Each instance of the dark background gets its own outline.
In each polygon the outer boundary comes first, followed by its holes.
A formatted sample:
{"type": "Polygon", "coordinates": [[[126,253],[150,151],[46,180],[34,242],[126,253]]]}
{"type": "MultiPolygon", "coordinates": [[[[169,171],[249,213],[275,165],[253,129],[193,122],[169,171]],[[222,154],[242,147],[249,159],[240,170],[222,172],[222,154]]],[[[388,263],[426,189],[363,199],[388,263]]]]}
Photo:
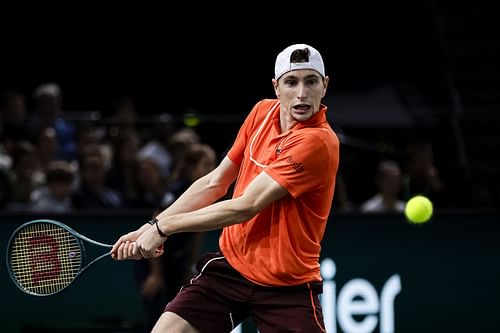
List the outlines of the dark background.
{"type": "Polygon", "coordinates": [[[256,3],[251,6],[242,3],[239,8],[193,6],[192,11],[154,8],[145,6],[101,8],[42,8],[12,16],[5,12],[3,36],[2,88],[17,87],[28,92],[38,84],[45,81],[58,81],[64,89],[66,109],[103,109],[110,95],[135,95],[144,112],[175,111],[187,106],[192,106],[208,112],[247,113],[247,107],[263,96],[272,96],[271,82],[276,54],[290,43],[310,43],[322,52],[328,72],[333,79],[331,92],[347,89],[358,89],[384,81],[424,79],[429,75],[439,75],[442,59],[437,58],[432,7],[430,2],[415,1],[408,5],[355,3],[342,5],[331,3],[329,8],[292,8],[291,4],[276,9],[256,3]]]}

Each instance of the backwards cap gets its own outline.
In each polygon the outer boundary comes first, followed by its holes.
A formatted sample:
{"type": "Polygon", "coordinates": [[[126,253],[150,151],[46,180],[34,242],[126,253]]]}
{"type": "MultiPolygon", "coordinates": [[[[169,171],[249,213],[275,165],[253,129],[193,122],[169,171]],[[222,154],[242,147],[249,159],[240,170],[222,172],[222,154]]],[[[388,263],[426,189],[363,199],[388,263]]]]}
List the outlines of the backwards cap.
{"type": "Polygon", "coordinates": [[[275,68],[275,78],[276,80],[286,73],[290,71],[302,69],[311,69],[316,71],[322,75],[322,77],[325,77],[325,72],[323,60],[321,54],[314,48],[306,44],[296,44],[289,46],[279,53],[276,59],[275,68]],[[290,59],[293,52],[298,49],[305,49],[306,47],[309,51],[309,62],[292,63],[290,59]]]}

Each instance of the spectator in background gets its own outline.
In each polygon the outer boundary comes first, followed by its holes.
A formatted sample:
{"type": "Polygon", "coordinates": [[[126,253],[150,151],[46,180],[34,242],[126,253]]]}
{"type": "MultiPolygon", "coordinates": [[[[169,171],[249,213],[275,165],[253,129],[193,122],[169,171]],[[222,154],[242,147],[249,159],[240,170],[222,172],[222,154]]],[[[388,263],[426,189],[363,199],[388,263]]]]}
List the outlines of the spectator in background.
{"type": "Polygon", "coordinates": [[[72,211],[72,205],[71,201],[72,193],[72,186],[74,177],[74,173],[69,162],[60,160],[62,161],[53,161],[49,163],[46,173],[46,185],[35,189],[32,194],[32,200],[31,211],[35,212],[56,213],[67,213],[72,211]]]}
{"type": "Polygon", "coordinates": [[[27,109],[25,96],[21,92],[14,90],[4,93],[4,103],[2,113],[0,116],[0,124],[2,125],[0,129],[0,137],[8,154],[13,154],[15,143],[28,139],[27,132],[28,132],[27,123],[27,109]]]}
{"type": "MultiPolygon", "coordinates": [[[[81,123],[78,129],[75,142],[76,144],[76,155],[78,160],[88,146],[94,146],[99,147],[100,152],[104,159],[105,163],[106,171],[111,167],[112,159],[112,147],[104,139],[105,137],[101,128],[94,123],[81,123]]],[[[78,163],[78,161],[72,161],[74,162],[78,163]]]]}
{"type": "MultiPolygon", "coordinates": [[[[187,164],[193,164],[193,161],[187,162],[186,156],[194,145],[200,144],[200,138],[194,129],[187,127],[176,130],[168,140],[168,148],[173,158],[173,163],[169,177],[169,188],[170,192],[175,191],[174,187],[179,186],[176,182],[183,181],[186,179],[186,175],[190,175],[190,171],[183,169],[191,167],[187,164]]],[[[191,177],[192,176],[187,176],[189,182],[191,177]]]]}
{"type": "Polygon", "coordinates": [[[124,137],[128,136],[131,133],[137,134],[137,112],[135,108],[135,104],[133,98],[129,97],[120,97],[113,102],[112,109],[112,121],[107,131],[108,140],[110,141],[111,145],[114,145],[124,137]]]}
{"type": "Polygon", "coordinates": [[[175,157],[172,156],[168,142],[174,130],[174,124],[171,115],[167,114],[159,114],[152,126],[152,132],[148,139],[147,137],[144,144],[140,149],[139,154],[142,155],[155,156],[155,160],[160,164],[160,169],[163,177],[168,177],[172,169],[172,165],[175,161],[175,157]]]}
{"type": "Polygon", "coordinates": [[[40,132],[40,128],[51,127],[55,129],[59,146],[58,155],[58,159],[62,159],[70,161],[76,159],[76,145],[75,141],[76,131],[76,126],[71,122],[64,119],[62,105],[62,93],[59,85],[55,83],[45,83],[40,85],[34,90],[33,95],[35,102],[36,108],[32,126],[32,136],[36,135],[40,132]]]}
{"type": "Polygon", "coordinates": [[[76,134],[76,141],[75,139],[76,147],[76,151],[78,156],[84,151],[86,146],[93,145],[100,145],[104,150],[105,143],[101,134],[100,128],[96,124],[90,123],[86,123],[80,125],[78,130],[76,134]]]}
{"type": "Polygon", "coordinates": [[[106,186],[106,180],[107,162],[105,156],[98,145],[88,145],[83,150],[79,158],[78,183],[72,199],[73,205],[76,209],[100,209],[121,208],[123,204],[121,194],[106,186]]]}
{"type": "Polygon", "coordinates": [[[360,208],[363,213],[400,213],[404,211],[405,203],[400,198],[402,182],[401,169],[399,165],[395,161],[389,160],[384,160],[379,162],[377,169],[375,182],[376,184],[377,192],[374,196],[362,203],[360,208]]]}
{"type": "Polygon", "coordinates": [[[434,161],[434,156],[432,144],[427,141],[419,141],[408,145],[406,153],[406,168],[405,173],[403,176],[403,192],[404,200],[408,200],[413,196],[419,194],[427,196],[436,204],[442,203],[444,190],[444,184],[434,161]]]}
{"type": "Polygon", "coordinates": [[[37,152],[33,144],[27,141],[21,141],[15,145],[12,168],[10,171],[11,192],[10,193],[9,201],[6,205],[7,210],[16,211],[28,211],[31,204],[31,195],[34,189],[45,183],[45,174],[40,170],[38,160],[37,152]]]}
{"type": "Polygon", "coordinates": [[[107,185],[113,189],[123,194],[124,202],[129,203],[135,200],[138,195],[136,184],[136,177],[135,172],[138,153],[140,146],[140,141],[137,133],[133,131],[129,131],[116,138],[111,148],[112,153],[111,160],[111,167],[107,173],[107,185]]]}
{"type": "Polygon", "coordinates": [[[36,148],[39,158],[40,168],[45,172],[46,172],[51,162],[57,160],[58,144],[56,132],[53,127],[47,127],[41,129],[37,136],[36,144],[36,148]]]}
{"type": "Polygon", "coordinates": [[[137,192],[135,198],[127,203],[128,207],[136,209],[149,209],[150,211],[154,211],[163,205],[164,198],[167,191],[167,186],[166,177],[162,171],[162,163],[158,160],[156,155],[148,154],[142,152],[137,155],[134,171],[135,184],[137,192]]]}
{"type": "MultiPolygon", "coordinates": [[[[194,181],[203,176],[213,169],[217,161],[217,157],[213,148],[207,144],[197,143],[192,143],[184,148],[184,152],[178,156],[182,157],[172,175],[169,186],[169,191],[175,199],[181,195],[194,181]]],[[[170,202],[165,207],[171,204],[170,202]]]]}
{"type": "Polygon", "coordinates": [[[185,153],[188,151],[192,144],[200,143],[200,138],[197,132],[192,128],[188,127],[184,127],[176,130],[167,140],[168,148],[171,154],[174,164],[172,167],[172,173],[177,173],[180,164],[182,168],[185,153]]]}

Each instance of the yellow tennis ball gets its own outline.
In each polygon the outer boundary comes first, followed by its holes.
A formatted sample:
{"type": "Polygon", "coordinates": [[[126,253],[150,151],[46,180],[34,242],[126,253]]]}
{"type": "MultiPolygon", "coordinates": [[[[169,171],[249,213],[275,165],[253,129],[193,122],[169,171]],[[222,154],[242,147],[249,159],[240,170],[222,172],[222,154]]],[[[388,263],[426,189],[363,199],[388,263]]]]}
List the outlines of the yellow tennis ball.
{"type": "Polygon", "coordinates": [[[194,114],[190,113],[189,113],[185,115],[183,121],[186,126],[191,127],[196,127],[200,122],[200,118],[194,114]]]}
{"type": "Polygon", "coordinates": [[[418,224],[427,222],[432,216],[433,212],[433,205],[431,201],[427,197],[420,195],[416,195],[407,201],[404,212],[407,219],[412,223],[418,224]]]}

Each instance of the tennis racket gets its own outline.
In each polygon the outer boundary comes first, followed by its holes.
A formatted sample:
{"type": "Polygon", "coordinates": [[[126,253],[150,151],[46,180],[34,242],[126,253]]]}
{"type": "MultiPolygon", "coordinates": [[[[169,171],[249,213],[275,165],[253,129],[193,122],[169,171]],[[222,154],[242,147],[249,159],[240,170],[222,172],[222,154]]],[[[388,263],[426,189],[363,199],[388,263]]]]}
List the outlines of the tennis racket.
{"type": "Polygon", "coordinates": [[[26,222],[15,230],[10,238],[7,249],[7,264],[10,275],[17,287],[24,292],[36,296],[46,296],[53,295],[62,291],[68,287],[92,265],[98,261],[110,255],[111,245],[98,242],[81,234],[62,223],[52,220],[43,219],[26,222]],[[87,260],[85,244],[91,244],[107,250],[91,260],[87,260]]]}

